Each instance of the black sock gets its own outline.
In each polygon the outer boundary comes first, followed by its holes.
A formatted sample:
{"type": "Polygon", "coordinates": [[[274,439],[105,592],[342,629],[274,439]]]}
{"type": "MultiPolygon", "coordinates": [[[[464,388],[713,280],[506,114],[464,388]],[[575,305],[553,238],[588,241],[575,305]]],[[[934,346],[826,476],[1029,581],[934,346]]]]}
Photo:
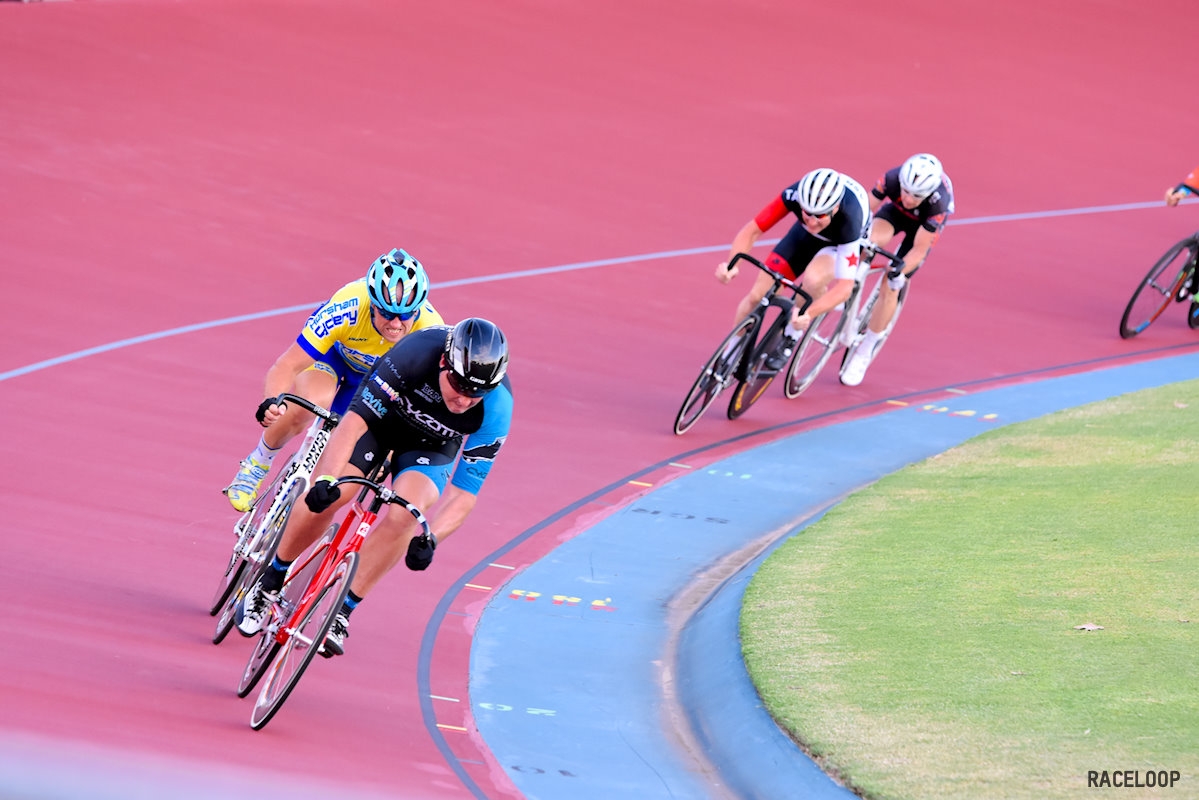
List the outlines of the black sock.
{"type": "Polygon", "coordinates": [[[263,572],[261,580],[264,591],[277,591],[283,586],[287,571],[292,562],[288,561],[284,562],[276,555],[268,566],[263,572]]]}

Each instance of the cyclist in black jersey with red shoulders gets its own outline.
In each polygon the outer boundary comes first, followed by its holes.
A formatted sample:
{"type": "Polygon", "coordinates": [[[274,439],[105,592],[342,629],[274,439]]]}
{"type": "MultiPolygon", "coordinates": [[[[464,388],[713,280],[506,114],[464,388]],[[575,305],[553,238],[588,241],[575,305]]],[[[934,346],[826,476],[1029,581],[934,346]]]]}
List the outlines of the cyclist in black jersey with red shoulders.
{"type": "MultiPolygon", "coordinates": [[[[820,167],[785,189],[740,230],[734,239],[728,259],[717,266],[715,278],[726,284],[740,272],[737,264],[730,270],[728,264],[737,253],[747,253],[762,234],[791,213],[799,218],[763,263],[791,279],[803,276],[803,286],[815,299],[802,316],[797,309],[786,329],[780,348],[766,363],[772,369],[781,369],[797,340],[813,319],[847,300],[851,294],[859,266],[860,243],[869,229],[870,213],[866,192],[857,181],[835,170],[820,167]]],[[[753,286],[737,307],[735,322],[741,321],[760,302],[773,282],[765,272],[758,272],[753,286]]]]}
{"type": "Polygon", "coordinates": [[[509,432],[513,406],[511,386],[507,376],[508,344],[501,330],[488,320],[471,317],[452,327],[433,327],[410,333],[379,359],[363,382],[317,464],[316,473],[321,474],[305,497],[305,507],[295,506],[273,560],[237,611],[237,628],[247,636],[260,631],[278,594],[288,567],[328,526],[335,511],[353,497],[333,485],[334,477],[362,476],[391,453],[390,475],[394,491],[423,510],[434,506],[445,489],[446,498],[431,521],[432,540],[426,540],[411,514],[386,512],[362,546],[359,564],[346,602],[321,649],[322,656],[340,655],[347,632],[349,614],[402,556],[410,570],[424,570],[432,561],[434,548],[460,526],[475,506],[476,496],[509,432]]]}
{"type": "Polygon", "coordinates": [[[888,327],[896,309],[898,293],[909,278],[924,262],[954,209],[953,187],[939,160],[931,154],[921,153],[910,157],[901,165],[886,171],[871,190],[870,206],[874,216],[869,237],[873,243],[885,247],[897,236],[903,235],[903,240],[896,253],[904,262],[902,268],[882,286],[864,337],[841,373],[841,382],[852,387],[860,384],[870,363],[881,335],[888,327]]]}

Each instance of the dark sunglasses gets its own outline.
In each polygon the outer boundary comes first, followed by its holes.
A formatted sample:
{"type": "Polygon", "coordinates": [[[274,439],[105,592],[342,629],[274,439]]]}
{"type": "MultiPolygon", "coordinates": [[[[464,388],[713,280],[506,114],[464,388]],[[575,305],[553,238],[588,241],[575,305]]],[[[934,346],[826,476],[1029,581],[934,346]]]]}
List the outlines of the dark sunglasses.
{"type": "Polygon", "coordinates": [[[413,318],[418,313],[417,309],[411,312],[396,314],[388,311],[379,306],[372,304],[372,310],[385,320],[390,321],[398,319],[402,321],[407,321],[413,318]]]}
{"type": "Polygon", "coordinates": [[[446,372],[447,378],[450,385],[457,393],[467,397],[476,398],[481,397],[489,392],[491,388],[483,388],[476,386],[465,384],[460,377],[455,374],[453,370],[443,366],[442,370],[446,372]]]}
{"type": "Polygon", "coordinates": [[[806,216],[813,219],[823,219],[828,217],[831,215],[828,213],[814,214],[806,211],[806,210],[802,212],[806,216]]]}

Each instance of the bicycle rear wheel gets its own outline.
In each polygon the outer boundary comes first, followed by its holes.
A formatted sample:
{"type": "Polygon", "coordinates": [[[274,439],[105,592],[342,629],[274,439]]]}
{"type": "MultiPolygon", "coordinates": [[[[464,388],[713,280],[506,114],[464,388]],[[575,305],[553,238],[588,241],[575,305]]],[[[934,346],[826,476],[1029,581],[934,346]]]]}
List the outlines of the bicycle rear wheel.
{"type": "Polygon", "coordinates": [[[1120,321],[1120,334],[1122,338],[1131,338],[1137,335],[1157,319],[1173,299],[1178,299],[1179,292],[1185,287],[1196,267],[1196,255],[1199,250],[1199,244],[1194,237],[1177,242],[1156,262],[1134,292],[1120,321]]]}
{"type": "Polygon", "coordinates": [[[829,359],[839,339],[842,329],[847,322],[843,309],[852,305],[853,296],[845,302],[841,310],[833,309],[821,315],[812,321],[800,341],[790,363],[784,384],[784,395],[789,398],[795,398],[810,386],[829,359]]]}
{"type": "Polygon", "coordinates": [[[246,562],[251,548],[255,548],[258,530],[263,523],[263,519],[272,506],[276,496],[291,476],[293,464],[297,456],[293,454],[286,462],[276,469],[275,476],[250,510],[243,515],[244,523],[238,527],[239,535],[224,573],[220,578],[210,606],[210,615],[215,616],[220,612],[246,568],[246,562]]]}
{"type": "Polygon", "coordinates": [[[263,529],[245,556],[240,570],[238,583],[231,587],[218,618],[213,639],[213,644],[220,644],[234,625],[236,609],[246,594],[273,558],[295,503],[306,488],[306,481],[298,481],[290,489],[288,495],[277,507],[276,513],[263,523],[263,529]]]}
{"type": "Polygon", "coordinates": [[[735,370],[747,345],[757,319],[751,315],[742,320],[722,342],[704,365],[676,415],[673,430],[676,435],[681,435],[690,429],[708,409],[725,386],[735,370]]]}
{"type": "Polygon", "coordinates": [[[331,577],[307,611],[288,635],[287,640],[273,662],[251,714],[251,727],[258,731],[270,721],[286,700],[323,642],[346,598],[357,566],[358,552],[347,552],[342,558],[331,577]]]}

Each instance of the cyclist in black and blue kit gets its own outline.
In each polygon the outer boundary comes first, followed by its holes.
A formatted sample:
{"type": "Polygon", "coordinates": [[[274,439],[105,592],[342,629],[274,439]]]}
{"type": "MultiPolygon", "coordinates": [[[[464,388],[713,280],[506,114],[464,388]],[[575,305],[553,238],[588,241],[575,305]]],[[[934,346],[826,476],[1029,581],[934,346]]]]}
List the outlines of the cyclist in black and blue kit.
{"type": "Polygon", "coordinates": [[[322,474],[305,496],[305,507],[296,506],[284,532],[274,560],[248,594],[237,614],[238,629],[247,636],[259,632],[278,597],[288,567],[327,528],[334,511],[352,498],[352,492],[343,497],[332,476],[362,476],[391,452],[392,489],[423,510],[434,505],[445,490],[445,499],[431,523],[432,541],[421,535],[415,520],[408,513],[384,514],[362,547],[359,565],[346,602],[321,649],[322,656],[341,655],[350,613],[402,556],[408,569],[425,570],[432,561],[434,548],[460,526],[473,509],[479,491],[509,431],[513,407],[512,387],[506,375],[509,345],[500,329],[488,320],[471,317],[451,328],[434,327],[410,333],[377,361],[330,440],[315,471],[322,474]]]}
{"type": "MultiPolygon", "coordinates": [[[[804,314],[795,314],[787,327],[779,349],[766,363],[772,369],[781,369],[797,340],[813,319],[848,300],[858,273],[860,243],[869,229],[871,216],[866,192],[857,181],[835,170],[821,167],[808,173],[777,196],[740,230],[734,239],[728,259],[717,266],[716,278],[726,284],[740,271],[736,265],[730,270],[728,264],[737,253],[748,253],[759,237],[789,214],[799,218],[763,263],[792,280],[804,275],[804,288],[815,298],[804,314]]],[[[756,307],[772,284],[771,276],[759,271],[753,286],[738,306],[734,322],[739,322],[756,307]]]]}

